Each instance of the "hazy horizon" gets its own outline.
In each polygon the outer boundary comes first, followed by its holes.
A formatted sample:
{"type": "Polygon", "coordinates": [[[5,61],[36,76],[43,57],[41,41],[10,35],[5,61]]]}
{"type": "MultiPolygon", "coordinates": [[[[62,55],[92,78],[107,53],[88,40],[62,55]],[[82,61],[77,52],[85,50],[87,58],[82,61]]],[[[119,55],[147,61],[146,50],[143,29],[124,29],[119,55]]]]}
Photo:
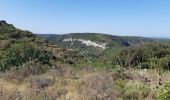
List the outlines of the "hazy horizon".
{"type": "Polygon", "coordinates": [[[100,0],[70,0],[72,1],[66,0],[43,0],[39,1],[31,0],[28,1],[24,0],[16,0],[18,1],[10,0],[2,0],[0,3],[0,11],[1,13],[0,20],[5,20],[9,23],[13,24],[18,28],[31,31],[35,33],[42,34],[55,34],[78,33],[83,33],[87,32],[94,33],[100,33],[116,35],[121,36],[131,36],[154,37],[169,37],[170,33],[170,28],[169,30],[170,24],[170,1],[166,0],[162,1],[158,0],[117,0],[106,0],[108,1],[100,0]]]}
{"type": "MultiPolygon", "coordinates": [[[[147,36],[133,35],[126,35],[112,34],[107,33],[93,32],[74,32],[73,35],[75,33],[83,33],[81,34],[87,33],[91,33],[104,34],[116,36],[128,36],[132,37],[130,36],[135,37],[139,37],[152,38],[166,39],[170,39],[170,35],[169,37],[164,36],[166,37],[160,36],[147,36]]],[[[47,34],[52,35],[61,35],[68,34],[72,34],[72,33],[73,32],[69,33],[60,33],[62,34],[58,33],[34,33],[36,34],[45,35],[49,35],[47,34]]]]}

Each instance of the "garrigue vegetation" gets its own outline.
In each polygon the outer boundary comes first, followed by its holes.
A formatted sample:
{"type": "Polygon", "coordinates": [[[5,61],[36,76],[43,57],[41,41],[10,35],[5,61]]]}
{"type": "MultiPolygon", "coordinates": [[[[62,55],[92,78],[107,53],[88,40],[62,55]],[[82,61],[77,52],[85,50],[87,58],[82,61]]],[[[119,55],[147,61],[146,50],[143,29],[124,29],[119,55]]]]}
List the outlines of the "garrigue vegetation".
{"type": "Polygon", "coordinates": [[[43,40],[37,37],[30,32],[26,31],[24,31],[17,29],[12,25],[8,24],[4,21],[2,21],[0,25],[0,61],[0,71],[4,71],[8,70],[12,67],[16,66],[17,67],[29,61],[34,60],[43,64],[50,64],[50,59],[52,59],[52,56],[50,52],[46,51],[36,44],[41,41],[43,44],[43,40]]]}
{"type": "Polygon", "coordinates": [[[0,99],[3,100],[145,100],[143,99],[150,100],[154,99],[163,100],[170,100],[170,87],[169,83],[170,77],[169,68],[170,70],[170,46],[168,41],[155,40],[135,37],[113,37],[109,35],[97,34],[87,34],[85,38],[83,34],[72,34],[71,37],[77,36],[77,38],[90,39],[97,41],[108,42],[110,47],[105,50],[101,50],[90,47],[83,46],[79,43],[72,47],[60,48],[66,46],[66,44],[61,42],[63,37],[58,40],[60,42],[53,42],[57,45],[50,43],[44,39],[39,37],[28,31],[24,31],[16,28],[12,25],[7,23],[4,21],[0,21],[0,99]]]}
{"type": "Polygon", "coordinates": [[[151,44],[146,44],[142,45],[129,47],[122,50],[117,56],[118,57],[114,57],[114,64],[116,65],[120,65],[124,67],[128,67],[129,66],[134,68],[149,69],[154,69],[152,68],[161,69],[170,70],[170,46],[169,44],[153,43],[149,43],[151,44]]]}

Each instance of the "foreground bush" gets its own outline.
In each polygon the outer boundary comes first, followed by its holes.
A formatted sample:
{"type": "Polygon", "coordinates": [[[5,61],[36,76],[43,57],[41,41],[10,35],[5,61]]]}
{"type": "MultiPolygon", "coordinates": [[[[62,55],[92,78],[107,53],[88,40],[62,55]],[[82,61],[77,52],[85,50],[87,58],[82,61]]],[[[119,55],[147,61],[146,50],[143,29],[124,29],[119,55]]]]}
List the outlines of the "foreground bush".
{"type": "Polygon", "coordinates": [[[80,92],[79,92],[81,97],[83,97],[80,99],[87,100],[113,100],[114,98],[113,80],[113,78],[111,77],[112,76],[106,73],[97,73],[86,79],[84,85],[80,87],[80,92]]]}
{"type": "Polygon", "coordinates": [[[165,85],[160,91],[158,95],[158,99],[161,100],[170,100],[170,83],[169,83],[165,85]]]}
{"type": "Polygon", "coordinates": [[[34,61],[30,61],[26,63],[18,67],[19,68],[14,67],[2,74],[2,75],[5,80],[19,82],[23,81],[24,79],[31,76],[38,75],[42,74],[48,71],[51,67],[52,66],[46,65],[45,65],[38,63],[34,61]]]}
{"type": "Polygon", "coordinates": [[[31,60],[33,60],[40,63],[45,64],[50,64],[50,60],[52,57],[52,55],[46,51],[38,48],[33,45],[33,44],[25,42],[21,42],[16,44],[15,44],[8,49],[4,51],[0,51],[0,71],[4,71],[11,68],[13,66],[18,66],[31,60]]]}

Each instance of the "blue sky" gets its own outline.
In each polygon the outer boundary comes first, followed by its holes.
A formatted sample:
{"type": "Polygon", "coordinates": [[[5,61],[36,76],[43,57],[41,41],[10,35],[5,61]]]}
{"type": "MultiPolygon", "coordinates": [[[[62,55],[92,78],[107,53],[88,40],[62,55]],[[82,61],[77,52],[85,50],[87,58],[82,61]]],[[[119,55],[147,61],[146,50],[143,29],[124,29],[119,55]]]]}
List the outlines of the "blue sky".
{"type": "Polygon", "coordinates": [[[35,33],[53,33],[58,34],[78,32],[93,32],[106,33],[116,35],[133,35],[138,36],[161,37],[170,37],[170,0],[0,0],[0,20],[5,20],[9,23],[13,24],[17,27],[23,29],[29,30],[35,33]]]}

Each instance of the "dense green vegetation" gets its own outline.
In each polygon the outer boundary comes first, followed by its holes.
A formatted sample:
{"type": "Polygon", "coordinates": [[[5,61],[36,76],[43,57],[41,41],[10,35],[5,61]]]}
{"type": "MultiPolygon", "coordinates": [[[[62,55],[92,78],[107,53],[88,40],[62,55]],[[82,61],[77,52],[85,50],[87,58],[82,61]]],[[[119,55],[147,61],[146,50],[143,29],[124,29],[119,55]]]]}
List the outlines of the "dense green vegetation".
{"type": "Polygon", "coordinates": [[[52,59],[52,55],[49,53],[34,46],[33,44],[25,42],[19,42],[21,43],[16,43],[14,44],[9,48],[5,50],[0,52],[0,64],[1,68],[0,70],[2,71],[6,71],[4,70],[10,69],[10,67],[14,66],[18,66],[29,61],[34,60],[43,64],[50,64],[50,59],[52,59]]]}
{"type": "Polygon", "coordinates": [[[23,31],[16,28],[12,25],[11,24],[7,24],[5,21],[1,21],[0,24],[0,61],[0,71],[5,71],[11,69],[11,67],[17,67],[23,64],[32,60],[39,62],[43,64],[50,64],[50,61],[52,58],[53,57],[50,52],[46,51],[39,46],[40,45],[44,43],[45,45],[45,41],[44,40],[40,38],[28,31],[23,31]]]}
{"type": "Polygon", "coordinates": [[[149,69],[150,68],[164,69],[169,70],[170,68],[170,46],[167,42],[167,44],[155,43],[149,43],[151,44],[147,44],[125,48],[122,50],[120,52],[117,56],[114,57],[114,59],[113,63],[116,65],[120,65],[126,67],[131,67],[145,69],[143,68],[149,69]]]}

